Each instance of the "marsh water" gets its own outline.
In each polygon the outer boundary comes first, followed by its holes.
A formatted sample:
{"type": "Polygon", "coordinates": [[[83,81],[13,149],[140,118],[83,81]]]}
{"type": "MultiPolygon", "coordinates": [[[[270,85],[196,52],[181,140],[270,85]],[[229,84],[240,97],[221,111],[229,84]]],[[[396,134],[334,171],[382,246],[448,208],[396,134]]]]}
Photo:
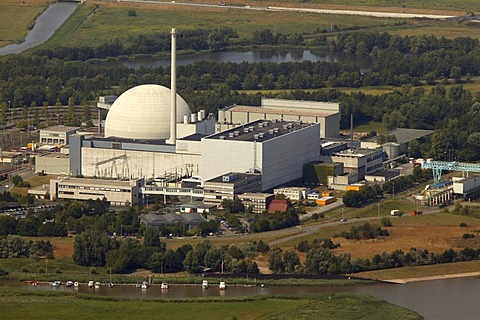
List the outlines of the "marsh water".
{"type": "Polygon", "coordinates": [[[0,286],[13,287],[23,287],[32,290],[49,290],[88,293],[106,296],[112,296],[142,299],[164,298],[215,297],[228,297],[262,295],[285,294],[304,295],[322,293],[359,293],[368,294],[414,311],[420,314],[426,319],[478,319],[480,314],[480,304],[476,302],[480,296],[480,281],[476,278],[456,278],[439,280],[415,282],[404,284],[396,284],[382,283],[349,287],[279,287],[275,286],[263,287],[258,284],[251,287],[227,285],[227,290],[219,290],[218,283],[211,282],[209,288],[203,290],[200,285],[172,285],[166,290],[162,290],[159,285],[153,285],[146,289],[141,289],[131,285],[115,285],[112,289],[104,285],[97,289],[88,288],[86,284],[82,284],[78,287],[54,287],[48,284],[40,284],[35,287],[19,281],[0,281],[0,286]]]}

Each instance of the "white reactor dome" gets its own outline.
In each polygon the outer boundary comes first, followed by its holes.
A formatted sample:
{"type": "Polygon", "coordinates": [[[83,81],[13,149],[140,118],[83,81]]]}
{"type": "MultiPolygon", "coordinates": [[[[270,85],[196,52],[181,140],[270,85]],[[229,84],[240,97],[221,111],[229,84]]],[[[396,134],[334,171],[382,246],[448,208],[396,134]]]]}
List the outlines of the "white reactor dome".
{"type": "MultiPolygon", "coordinates": [[[[163,86],[151,84],[146,84],[135,87],[128,90],[119,96],[112,105],[107,115],[105,123],[105,137],[115,137],[131,139],[168,139],[170,136],[170,120],[171,90],[163,86]]],[[[185,114],[190,115],[191,111],[189,107],[182,97],[177,94],[177,121],[182,119],[185,114]]]]}

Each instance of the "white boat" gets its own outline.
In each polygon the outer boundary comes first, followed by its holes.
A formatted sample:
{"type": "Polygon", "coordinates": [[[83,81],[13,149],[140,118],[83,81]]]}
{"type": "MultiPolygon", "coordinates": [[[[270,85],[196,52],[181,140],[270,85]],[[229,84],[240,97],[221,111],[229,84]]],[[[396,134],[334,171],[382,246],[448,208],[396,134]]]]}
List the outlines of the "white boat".
{"type": "Polygon", "coordinates": [[[147,289],[148,287],[148,282],[144,281],[141,286],[142,289],[147,289]]]}
{"type": "Polygon", "coordinates": [[[62,284],[61,283],[60,281],[54,281],[52,284],[52,286],[57,287],[58,287],[62,284]]]}
{"type": "Polygon", "coordinates": [[[67,281],[65,284],[66,287],[72,287],[74,284],[74,282],[72,281],[67,281]]]}
{"type": "Polygon", "coordinates": [[[208,288],[208,281],[207,280],[203,280],[202,284],[202,288],[204,289],[208,288]]]}
{"type": "Polygon", "coordinates": [[[221,290],[225,290],[226,288],[226,283],[222,281],[221,283],[220,281],[219,288],[221,290]]]}
{"type": "Polygon", "coordinates": [[[88,287],[91,288],[95,287],[94,286],[94,281],[89,281],[88,283],[88,287]]]}
{"type": "Polygon", "coordinates": [[[113,282],[109,282],[108,287],[111,288],[114,286],[113,282]]]}
{"type": "Polygon", "coordinates": [[[168,287],[168,283],[164,282],[162,282],[161,285],[161,289],[164,290],[168,289],[169,285],[168,287]]]}
{"type": "Polygon", "coordinates": [[[75,281],[77,282],[74,282],[74,287],[79,287],[79,282],[75,281]]]}
{"type": "Polygon", "coordinates": [[[94,284],[95,288],[95,289],[99,289],[100,287],[100,282],[95,282],[95,286],[94,284]]]}

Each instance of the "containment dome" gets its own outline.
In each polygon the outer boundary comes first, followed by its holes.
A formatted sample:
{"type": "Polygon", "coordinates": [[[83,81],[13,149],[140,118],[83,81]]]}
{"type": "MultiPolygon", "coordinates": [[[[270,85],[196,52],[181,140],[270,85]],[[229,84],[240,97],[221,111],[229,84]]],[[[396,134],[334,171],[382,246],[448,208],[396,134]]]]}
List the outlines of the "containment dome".
{"type": "MultiPolygon", "coordinates": [[[[105,125],[105,137],[115,137],[131,139],[168,139],[170,134],[170,119],[171,89],[158,85],[148,84],[135,87],[128,90],[118,97],[111,107],[107,115],[105,125]]],[[[190,108],[184,100],[177,93],[177,119],[182,119],[185,114],[191,115],[190,108]]]]}

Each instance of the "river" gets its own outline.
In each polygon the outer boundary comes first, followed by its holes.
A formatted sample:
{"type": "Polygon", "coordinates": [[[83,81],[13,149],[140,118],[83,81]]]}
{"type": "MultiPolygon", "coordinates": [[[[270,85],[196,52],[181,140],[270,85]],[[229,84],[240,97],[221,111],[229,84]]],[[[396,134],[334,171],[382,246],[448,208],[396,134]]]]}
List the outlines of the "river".
{"type": "MultiPolygon", "coordinates": [[[[355,55],[335,52],[331,52],[325,49],[312,50],[296,49],[252,49],[245,51],[205,52],[189,55],[177,55],[177,65],[189,65],[200,61],[225,62],[239,63],[244,62],[252,63],[267,62],[275,63],[308,61],[315,62],[321,61],[330,62],[339,62],[356,64],[362,69],[371,69],[372,61],[371,57],[365,56],[360,57],[355,55]]],[[[158,58],[149,58],[126,61],[121,64],[127,67],[137,69],[141,67],[153,68],[158,67],[170,67],[170,57],[160,57],[158,58]]]]}
{"type": "Polygon", "coordinates": [[[200,285],[170,285],[169,290],[161,290],[159,285],[153,285],[146,289],[140,289],[130,285],[117,285],[112,288],[103,285],[99,289],[89,288],[83,283],[77,288],[55,287],[45,284],[40,284],[36,287],[30,286],[24,282],[14,281],[0,281],[0,286],[27,288],[31,290],[51,290],[87,293],[105,296],[113,296],[142,299],[161,298],[179,298],[221,296],[229,297],[278,294],[295,294],[336,293],[344,292],[368,294],[414,311],[420,314],[426,319],[440,320],[445,319],[478,319],[480,314],[480,304],[476,303],[480,293],[480,281],[476,278],[458,278],[429,281],[413,282],[405,284],[394,284],[382,283],[371,285],[362,285],[351,287],[280,287],[272,286],[263,288],[259,285],[250,287],[240,286],[227,286],[227,290],[222,291],[218,289],[218,284],[213,284],[207,289],[202,289],[200,285]]]}
{"type": "Polygon", "coordinates": [[[75,10],[78,4],[73,2],[59,2],[50,5],[36,20],[34,27],[28,32],[24,42],[17,44],[8,45],[0,49],[0,55],[17,54],[29,49],[37,46],[47,41],[75,10]]]}

